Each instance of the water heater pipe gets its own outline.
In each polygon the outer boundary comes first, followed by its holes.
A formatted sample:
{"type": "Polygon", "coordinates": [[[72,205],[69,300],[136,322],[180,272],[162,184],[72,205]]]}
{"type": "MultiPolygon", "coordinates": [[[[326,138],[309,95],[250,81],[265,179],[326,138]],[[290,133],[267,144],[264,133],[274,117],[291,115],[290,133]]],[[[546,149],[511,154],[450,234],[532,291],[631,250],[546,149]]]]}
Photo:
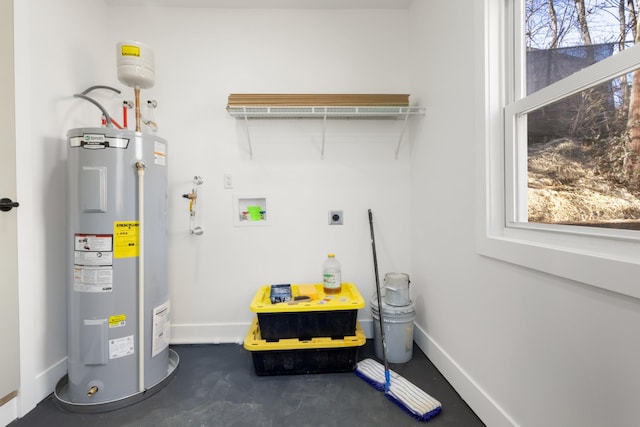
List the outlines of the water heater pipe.
{"type": "Polygon", "coordinates": [[[123,128],[128,129],[128,109],[130,109],[133,107],[133,103],[129,100],[125,100],[124,102],[123,100],[123,114],[122,112],[123,118],[123,128]]]}
{"type": "Polygon", "coordinates": [[[146,167],[143,162],[139,161],[135,164],[138,176],[138,223],[139,252],[138,285],[138,359],[139,371],[138,386],[139,392],[145,392],[144,369],[145,371],[144,322],[145,318],[144,313],[145,291],[144,284],[145,261],[144,263],[144,173],[146,167]]]}
{"type": "Polygon", "coordinates": [[[102,85],[95,85],[86,89],[80,94],[85,95],[96,89],[106,89],[110,90],[119,94],[121,93],[121,91],[117,89],[110,86],[102,85]]]}
{"type": "Polygon", "coordinates": [[[111,118],[107,111],[101,104],[90,97],[86,95],[82,94],[74,94],[73,96],[75,97],[84,99],[90,102],[99,108],[105,118],[106,122],[106,126],[110,128],[113,127],[111,118]]]}
{"type": "Polygon", "coordinates": [[[134,89],[135,97],[135,121],[136,125],[135,130],[137,132],[141,132],[141,121],[140,100],[140,89],[137,85],[134,89]]]}
{"type": "Polygon", "coordinates": [[[88,88],[78,94],[74,94],[73,96],[79,98],[84,99],[90,102],[100,109],[105,118],[106,122],[106,126],[112,128],[112,120],[106,109],[98,102],[92,98],[87,95],[87,94],[96,89],[107,89],[115,92],[119,94],[122,92],[115,88],[109,86],[101,85],[96,85],[88,88]]]}

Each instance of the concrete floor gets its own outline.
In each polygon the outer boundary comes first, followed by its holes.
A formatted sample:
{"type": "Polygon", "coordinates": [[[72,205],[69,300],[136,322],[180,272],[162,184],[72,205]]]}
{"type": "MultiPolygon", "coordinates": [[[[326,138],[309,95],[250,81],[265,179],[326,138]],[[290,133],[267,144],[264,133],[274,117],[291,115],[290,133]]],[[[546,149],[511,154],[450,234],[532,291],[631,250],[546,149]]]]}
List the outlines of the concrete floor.
{"type": "MultiPolygon", "coordinates": [[[[220,427],[309,427],[329,426],[333,427],[372,426],[400,427],[426,425],[416,420],[389,401],[382,392],[376,390],[352,372],[308,375],[257,376],[255,372],[251,352],[236,344],[214,345],[179,345],[171,347],[180,355],[180,366],[169,384],[152,396],[131,406],[109,412],[96,414],[78,414],[59,408],[51,395],[42,401],[36,408],[24,417],[11,423],[9,427],[115,427],[171,427],[175,426],[220,427]]],[[[392,369],[442,403],[442,412],[427,423],[434,427],[450,426],[469,427],[485,426],[419,349],[414,345],[413,358],[409,363],[389,365],[392,369]]],[[[358,360],[373,356],[373,340],[369,340],[358,350],[358,360]]]]}

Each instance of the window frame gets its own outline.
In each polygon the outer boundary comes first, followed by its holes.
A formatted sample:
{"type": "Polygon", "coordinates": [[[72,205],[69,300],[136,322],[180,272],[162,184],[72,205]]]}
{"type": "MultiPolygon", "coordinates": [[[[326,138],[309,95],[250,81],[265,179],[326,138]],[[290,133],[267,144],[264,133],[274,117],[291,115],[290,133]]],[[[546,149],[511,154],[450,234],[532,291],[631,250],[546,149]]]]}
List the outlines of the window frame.
{"type": "Polygon", "coordinates": [[[483,150],[478,150],[477,165],[478,222],[476,241],[479,254],[542,272],[631,296],[640,298],[640,232],[636,231],[575,226],[538,224],[519,221],[526,213],[526,200],[515,198],[518,182],[526,182],[526,134],[523,145],[516,144],[518,137],[523,138],[520,114],[527,112],[632,70],[640,65],[640,45],[631,47],[528,96],[521,97],[522,90],[517,88],[517,76],[524,77],[524,67],[515,65],[513,59],[522,54],[524,43],[514,37],[524,20],[515,18],[523,12],[516,4],[523,3],[506,0],[485,0],[477,4],[477,19],[482,20],[483,36],[476,39],[477,101],[477,118],[478,134],[484,139],[483,150]]]}

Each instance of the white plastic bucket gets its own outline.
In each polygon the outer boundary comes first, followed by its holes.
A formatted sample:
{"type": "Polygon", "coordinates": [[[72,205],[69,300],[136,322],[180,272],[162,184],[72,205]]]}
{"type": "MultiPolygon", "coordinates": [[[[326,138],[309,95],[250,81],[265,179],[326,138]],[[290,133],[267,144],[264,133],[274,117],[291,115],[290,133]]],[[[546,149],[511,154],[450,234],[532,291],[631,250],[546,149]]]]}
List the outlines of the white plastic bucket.
{"type": "Polygon", "coordinates": [[[392,273],[387,273],[384,279],[383,302],[392,306],[405,306],[411,303],[409,292],[409,283],[410,285],[409,275],[405,273],[398,273],[394,272],[392,273]]]}
{"type": "MultiPolygon", "coordinates": [[[[387,304],[383,300],[382,305],[382,317],[386,343],[387,345],[387,359],[389,363],[404,363],[411,360],[413,351],[413,335],[415,315],[415,306],[410,300],[408,304],[400,307],[387,304]]],[[[374,294],[371,300],[371,310],[373,319],[374,331],[374,347],[376,356],[382,360],[383,358],[379,311],[378,306],[377,295],[374,294]]]]}

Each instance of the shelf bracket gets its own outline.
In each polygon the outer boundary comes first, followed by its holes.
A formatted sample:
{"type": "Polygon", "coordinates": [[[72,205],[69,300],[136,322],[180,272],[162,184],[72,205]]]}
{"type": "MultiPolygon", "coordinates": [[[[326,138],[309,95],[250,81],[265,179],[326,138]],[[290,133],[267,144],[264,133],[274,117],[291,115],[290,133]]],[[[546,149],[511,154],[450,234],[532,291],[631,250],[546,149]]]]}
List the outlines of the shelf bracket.
{"type": "Polygon", "coordinates": [[[400,134],[395,152],[395,159],[397,160],[398,158],[400,146],[407,126],[409,115],[409,109],[407,109],[404,118],[400,134]]]}
{"type": "Polygon", "coordinates": [[[324,159],[325,137],[326,133],[327,110],[325,106],[324,111],[323,119],[322,136],[322,141],[321,156],[321,160],[325,160],[324,159]]]}
{"type": "Polygon", "coordinates": [[[244,122],[245,124],[246,132],[247,136],[250,159],[251,160],[253,160],[253,155],[251,139],[249,127],[249,123],[246,107],[243,107],[244,122]]]}

